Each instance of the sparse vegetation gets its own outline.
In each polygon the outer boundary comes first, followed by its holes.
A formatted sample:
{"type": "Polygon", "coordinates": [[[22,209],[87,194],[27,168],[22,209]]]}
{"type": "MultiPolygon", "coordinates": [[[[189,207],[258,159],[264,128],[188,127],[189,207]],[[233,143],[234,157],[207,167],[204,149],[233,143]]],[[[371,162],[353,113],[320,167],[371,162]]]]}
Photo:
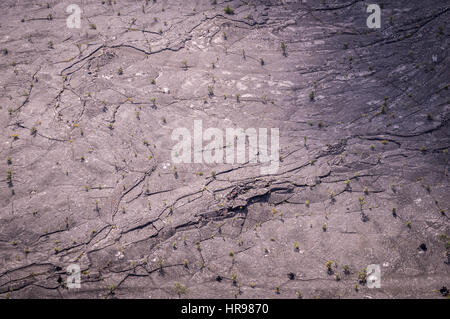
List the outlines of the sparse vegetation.
{"type": "Polygon", "coordinates": [[[125,3],[117,0],[102,0],[83,8],[81,29],[65,30],[65,7],[53,1],[48,11],[45,0],[30,11],[20,0],[3,18],[3,43],[0,47],[4,77],[2,83],[3,184],[2,239],[5,253],[2,259],[3,296],[20,299],[36,289],[50,296],[120,297],[225,298],[233,297],[313,298],[428,297],[438,296],[450,257],[448,190],[450,164],[448,134],[450,93],[445,71],[447,64],[447,34],[443,12],[411,0],[407,12],[388,6],[396,22],[377,31],[362,28],[369,14],[335,20],[340,13],[357,14],[358,6],[323,0],[316,1],[211,1],[182,3],[151,0],[125,3]],[[405,278],[399,285],[383,283],[383,289],[368,289],[375,276],[361,267],[379,263],[386,280],[399,274],[405,278]],[[83,267],[82,290],[67,290],[65,267],[74,262],[83,267]],[[218,132],[209,140],[195,128],[202,119],[202,132],[218,132]],[[275,174],[264,174],[274,165],[279,169],[275,174]],[[25,33],[15,29],[18,23],[25,33]]]}

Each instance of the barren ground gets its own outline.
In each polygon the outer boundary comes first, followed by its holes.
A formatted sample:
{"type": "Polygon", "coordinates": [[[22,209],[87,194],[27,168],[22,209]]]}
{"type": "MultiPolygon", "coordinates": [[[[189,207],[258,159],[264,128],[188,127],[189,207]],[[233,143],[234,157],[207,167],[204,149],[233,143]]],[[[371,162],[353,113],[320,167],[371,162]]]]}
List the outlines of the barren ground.
{"type": "Polygon", "coordinates": [[[304,298],[441,298],[439,288],[450,285],[449,174],[450,118],[449,89],[449,2],[444,0],[383,1],[381,30],[366,27],[366,1],[216,1],[107,1],[18,1],[0,1],[0,143],[0,295],[11,298],[297,298],[299,291],[304,298]],[[194,120],[203,120],[203,127],[280,128],[280,170],[274,175],[260,175],[260,164],[172,164],[172,130],[186,126],[192,133],[194,120]],[[381,289],[369,289],[362,279],[363,269],[372,263],[381,266],[381,289]],[[66,7],[73,2],[83,9],[81,29],[68,29],[66,7]],[[82,272],[80,289],[68,289],[66,267],[78,263],[82,272]],[[234,15],[223,12],[226,4],[234,9],[234,15]]]}

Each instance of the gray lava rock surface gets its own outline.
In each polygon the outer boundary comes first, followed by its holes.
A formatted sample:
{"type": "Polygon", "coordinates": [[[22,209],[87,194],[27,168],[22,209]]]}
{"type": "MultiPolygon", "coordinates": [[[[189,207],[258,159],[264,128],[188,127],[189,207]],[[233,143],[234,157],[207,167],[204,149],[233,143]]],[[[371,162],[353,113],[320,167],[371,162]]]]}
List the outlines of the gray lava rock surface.
{"type": "Polygon", "coordinates": [[[439,288],[450,285],[449,178],[450,115],[449,92],[449,2],[444,0],[383,1],[381,29],[367,28],[366,1],[351,0],[341,1],[172,1],[81,1],[81,29],[68,29],[66,7],[77,1],[7,1],[0,1],[0,128],[1,151],[0,222],[0,294],[6,298],[306,298],[442,298],[439,288]],[[173,130],[184,126],[192,132],[195,120],[202,120],[204,128],[280,128],[280,168],[276,174],[262,176],[259,163],[228,164],[172,163],[173,130]],[[367,288],[366,267],[372,264],[381,266],[381,288],[367,288]],[[81,269],[81,289],[67,289],[68,265],[77,263],[81,269]],[[223,11],[228,4],[234,14],[223,11]]]}

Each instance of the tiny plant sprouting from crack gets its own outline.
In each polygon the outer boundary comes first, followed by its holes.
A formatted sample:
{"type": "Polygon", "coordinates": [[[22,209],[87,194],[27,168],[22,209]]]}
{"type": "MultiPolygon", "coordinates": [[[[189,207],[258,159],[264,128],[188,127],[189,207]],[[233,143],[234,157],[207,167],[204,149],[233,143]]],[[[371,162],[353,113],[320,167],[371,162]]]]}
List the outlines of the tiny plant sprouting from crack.
{"type": "Polygon", "coordinates": [[[333,268],[333,266],[334,262],[332,261],[327,261],[325,264],[327,271],[328,274],[331,275],[334,273],[333,268]]]}
{"type": "Polygon", "coordinates": [[[349,275],[350,273],[350,267],[348,265],[344,265],[343,270],[344,268],[344,273],[345,275],[349,275]]]}
{"type": "Polygon", "coordinates": [[[180,298],[181,296],[182,295],[186,294],[188,290],[187,291],[187,287],[183,285],[178,282],[176,283],[175,283],[174,287],[174,291],[180,298]]]}
{"type": "Polygon", "coordinates": [[[111,295],[115,294],[115,291],[116,289],[115,285],[111,284],[108,288],[108,290],[109,294],[113,294],[111,295]]]}
{"type": "Polygon", "coordinates": [[[178,173],[176,165],[174,165],[173,168],[173,173],[175,178],[178,178],[178,173]]]}
{"type": "Polygon", "coordinates": [[[8,170],[7,172],[6,179],[7,183],[10,187],[12,186],[12,182],[13,174],[11,170],[8,170]]]}
{"type": "Polygon", "coordinates": [[[237,283],[237,275],[233,273],[232,275],[231,273],[231,278],[233,285],[236,285],[237,283]]]}
{"type": "Polygon", "coordinates": [[[351,184],[350,179],[347,178],[344,182],[345,186],[346,186],[346,190],[350,190],[351,188],[351,184]]]}
{"type": "MultiPolygon", "coordinates": [[[[367,269],[365,268],[359,271],[358,272],[358,280],[360,284],[365,284],[367,280],[367,269]]],[[[354,289],[357,290],[357,289],[358,288],[354,289]]]]}
{"type": "Polygon", "coordinates": [[[208,86],[208,94],[210,97],[214,96],[214,90],[213,86],[208,86]]]}
{"type": "Polygon", "coordinates": [[[153,96],[150,100],[151,104],[152,103],[151,107],[152,105],[152,108],[156,108],[156,98],[154,97],[153,96]]]}
{"type": "Polygon", "coordinates": [[[234,14],[234,10],[228,5],[224,8],[224,12],[229,15],[233,15],[234,14]]]}
{"type": "Polygon", "coordinates": [[[164,264],[164,260],[162,258],[158,258],[157,265],[157,267],[160,273],[163,274],[164,272],[164,268],[163,270],[164,264]]]}
{"type": "Polygon", "coordinates": [[[188,69],[188,64],[186,60],[182,60],[184,61],[181,61],[182,66],[182,70],[183,68],[186,72],[188,69]]]}
{"type": "Polygon", "coordinates": [[[330,199],[333,203],[335,200],[335,195],[334,191],[330,190],[328,191],[329,193],[330,199]]]}
{"type": "Polygon", "coordinates": [[[285,42],[281,42],[281,46],[282,54],[285,58],[287,55],[287,44],[286,46],[285,42]]]}

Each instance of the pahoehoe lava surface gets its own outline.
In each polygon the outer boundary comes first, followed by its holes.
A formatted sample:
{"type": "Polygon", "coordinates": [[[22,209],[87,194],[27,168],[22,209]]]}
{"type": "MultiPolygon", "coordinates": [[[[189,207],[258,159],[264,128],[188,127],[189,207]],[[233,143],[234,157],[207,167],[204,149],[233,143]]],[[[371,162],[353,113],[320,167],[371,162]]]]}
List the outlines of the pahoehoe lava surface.
{"type": "Polygon", "coordinates": [[[446,0],[383,1],[381,29],[369,29],[366,24],[368,1],[205,1],[99,1],[81,1],[81,29],[68,29],[66,7],[77,1],[0,1],[0,140],[0,295],[9,298],[298,298],[410,298],[441,298],[440,287],[449,286],[450,238],[449,226],[450,188],[448,172],[450,139],[449,64],[448,56],[450,5],[446,0]],[[172,130],[183,126],[192,131],[194,120],[203,120],[203,128],[280,128],[280,168],[275,175],[260,175],[260,164],[172,164],[172,130]],[[370,264],[381,265],[381,288],[367,288],[364,269],[370,264]],[[81,289],[67,289],[67,268],[71,263],[81,266],[81,289]],[[228,4],[234,14],[223,11],[228,4]]]}

